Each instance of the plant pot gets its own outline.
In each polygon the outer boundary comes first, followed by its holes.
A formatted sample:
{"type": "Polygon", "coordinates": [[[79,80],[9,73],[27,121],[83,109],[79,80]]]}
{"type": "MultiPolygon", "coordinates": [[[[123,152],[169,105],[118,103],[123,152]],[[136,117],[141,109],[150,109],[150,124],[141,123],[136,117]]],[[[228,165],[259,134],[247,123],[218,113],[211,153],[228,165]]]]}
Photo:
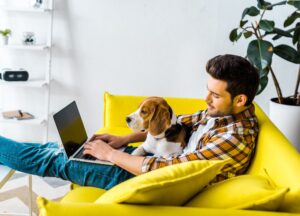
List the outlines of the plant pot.
{"type": "Polygon", "coordinates": [[[281,104],[277,103],[278,99],[273,97],[270,101],[269,114],[269,116],[272,121],[280,130],[287,138],[297,149],[300,153],[300,106],[292,105],[281,104]]]}
{"type": "Polygon", "coordinates": [[[2,45],[8,45],[8,37],[6,36],[2,36],[2,45]]]}

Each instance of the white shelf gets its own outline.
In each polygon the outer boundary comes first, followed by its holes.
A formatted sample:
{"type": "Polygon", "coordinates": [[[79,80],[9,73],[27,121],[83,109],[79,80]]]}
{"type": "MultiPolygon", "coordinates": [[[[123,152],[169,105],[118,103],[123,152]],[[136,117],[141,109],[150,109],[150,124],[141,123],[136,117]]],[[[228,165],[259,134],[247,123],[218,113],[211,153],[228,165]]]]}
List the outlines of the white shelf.
{"type": "Polygon", "coordinates": [[[0,6],[0,10],[8,11],[25,12],[36,12],[40,13],[47,12],[51,11],[53,9],[44,8],[22,7],[6,6],[0,6]]]}
{"type": "Polygon", "coordinates": [[[14,44],[10,45],[10,44],[8,45],[4,45],[0,46],[3,48],[12,49],[30,50],[45,50],[49,48],[49,46],[45,44],[30,45],[14,44]]]}
{"type": "Polygon", "coordinates": [[[24,120],[10,119],[4,119],[2,115],[2,112],[0,115],[0,123],[7,123],[18,124],[35,125],[42,125],[46,123],[46,120],[43,118],[36,117],[33,119],[24,120]]]}
{"type": "Polygon", "coordinates": [[[37,80],[21,81],[6,81],[0,80],[0,86],[5,86],[22,87],[27,87],[40,88],[48,85],[48,82],[44,80],[37,80]]]}

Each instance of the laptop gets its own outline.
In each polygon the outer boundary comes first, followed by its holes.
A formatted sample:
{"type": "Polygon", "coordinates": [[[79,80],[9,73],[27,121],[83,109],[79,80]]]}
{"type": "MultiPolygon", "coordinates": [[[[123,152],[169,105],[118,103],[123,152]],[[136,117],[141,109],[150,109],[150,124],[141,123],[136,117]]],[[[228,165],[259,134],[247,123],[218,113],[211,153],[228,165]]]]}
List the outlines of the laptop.
{"type": "Polygon", "coordinates": [[[91,163],[97,163],[111,165],[113,164],[110,162],[98,160],[98,159],[90,155],[83,155],[84,148],[84,144],[88,141],[88,137],[82,120],[75,100],[68,105],[53,115],[54,120],[67,156],[70,160],[74,160],[86,162],[91,163]]]}

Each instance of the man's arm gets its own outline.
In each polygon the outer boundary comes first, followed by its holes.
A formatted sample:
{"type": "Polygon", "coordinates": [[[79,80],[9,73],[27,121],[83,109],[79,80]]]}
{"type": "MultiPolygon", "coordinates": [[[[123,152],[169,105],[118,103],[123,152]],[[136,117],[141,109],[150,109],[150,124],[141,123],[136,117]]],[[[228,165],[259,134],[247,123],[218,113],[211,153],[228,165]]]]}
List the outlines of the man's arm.
{"type": "Polygon", "coordinates": [[[113,149],[112,153],[110,156],[109,161],[126,170],[131,173],[135,175],[139,175],[142,174],[142,165],[145,158],[146,157],[141,156],[137,156],[129,154],[128,153],[116,150],[113,149]]]}
{"type": "Polygon", "coordinates": [[[147,132],[143,132],[137,131],[128,135],[122,136],[117,136],[109,134],[97,134],[93,136],[90,140],[90,141],[101,140],[105,142],[115,149],[117,149],[121,147],[126,146],[130,143],[138,142],[142,142],[146,140],[147,134],[147,132]]]}
{"type": "Polygon", "coordinates": [[[249,160],[255,145],[255,136],[251,135],[244,135],[244,140],[249,141],[244,143],[240,135],[236,134],[230,134],[225,132],[214,136],[206,143],[204,147],[198,148],[194,151],[186,154],[178,155],[167,158],[157,157],[147,157],[143,160],[142,169],[142,173],[143,173],[163,167],[179,163],[195,160],[222,160],[232,158],[231,162],[230,162],[232,166],[227,169],[231,169],[233,167],[240,169],[249,160]]]}
{"type": "Polygon", "coordinates": [[[125,152],[120,151],[115,149],[103,141],[99,139],[100,140],[95,140],[91,142],[89,142],[84,146],[85,150],[84,149],[84,154],[88,154],[93,156],[100,160],[103,160],[111,162],[120,167],[135,175],[138,175],[142,173],[142,165],[145,157],[141,156],[137,156],[131,155],[125,152]]]}

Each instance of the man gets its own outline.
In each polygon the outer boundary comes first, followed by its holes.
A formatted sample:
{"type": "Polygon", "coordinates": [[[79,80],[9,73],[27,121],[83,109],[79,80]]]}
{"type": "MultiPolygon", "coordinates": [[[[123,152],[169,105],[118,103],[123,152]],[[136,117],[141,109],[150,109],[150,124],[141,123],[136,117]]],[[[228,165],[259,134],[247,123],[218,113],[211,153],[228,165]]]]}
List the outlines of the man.
{"type": "Polygon", "coordinates": [[[56,143],[48,143],[44,145],[25,143],[19,143],[0,136],[0,163],[23,172],[44,176],[56,176],[81,185],[88,185],[108,189],[119,183],[136,175],[166,166],[192,160],[207,160],[214,159],[221,160],[232,158],[215,180],[218,181],[244,173],[248,166],[253,152],[258,131],[258,125],[252,102],[257,91],[259,79],[256,69],[244,58],[233,55],[221,55],[209,60],[206,67],[209,76],[207,84],[208,94],[206,98],[208,108],[191,115],[180,116],[177,121],[193,130],[189,142],[182,155],[176,155],[166,159],[152,156],[136,156],[128,154],[133,151],[133,147],[126,147],[125,153],[115,149],[129,144],[127,143],[145,141],[147,132],[135,132],[126,136],[115,136],[107,134],[95,135],[93,139],[85,145],[85,154],[89,154],[101,160],[110,161],[117,166],[111,166],[67,160],[64,151],[60,150],[56,143]]]}

